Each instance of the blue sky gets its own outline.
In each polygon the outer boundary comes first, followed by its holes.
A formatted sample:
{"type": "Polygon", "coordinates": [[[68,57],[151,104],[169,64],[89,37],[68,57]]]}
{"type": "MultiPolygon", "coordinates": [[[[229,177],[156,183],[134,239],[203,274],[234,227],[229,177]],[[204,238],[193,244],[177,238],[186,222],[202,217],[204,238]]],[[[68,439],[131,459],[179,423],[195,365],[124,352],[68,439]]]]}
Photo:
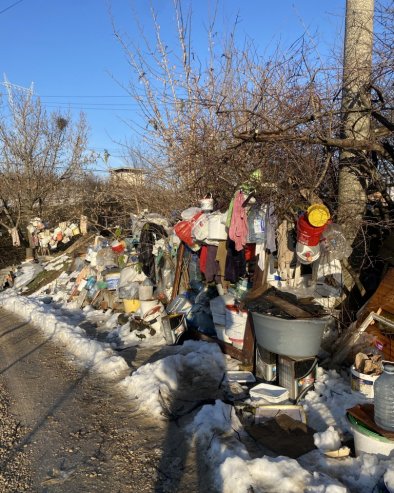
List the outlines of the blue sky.
{"type": "MultiPolygon", "coordinates": [[[[126,123],[128,119],[138,119],[138,109],[119,84],[127,85],[132,75],[122,50],[113,33],[109,8],[119,29],[135,42],[140,42],[133,21],[133,10],[146,28],[147,36],[151,36],[149,6],[153,5],[157,12],[162,31],[168,44],[173,43],[173,28],[174,18],[171,0],[0,0],[0,74],[2,83],[4,72],[11,83],[28,87],[34,81],[34,90],[49,111],[59,108],[76,112],[85,111],[90,128],[89,147],[101,153],[107,148],[111,155],[109,165],[115,167],[123,165],[121,148],[117,143],[134,138],[126,123]]],[[[330,46],[342,44],[345,4],[345,0],[218,0],[217,29],[223,30],[232,25],[238,14],[238,39],[243,40],[246,35],[255,42],[261,52],[274,46],[279,41],[286,47],[306,31],[313,35],[319,51],[324,58],[330,46]]],[[[193,23],[192,37],[194,48],[201,52],[202,58],[206,52],[206,32],[208,20],[217,1],[213,0],[186,0],[185,8],[191,4],[193,23]]],[[[0,92],[4,94],[4,86],[0,84],[0,92]]]]}

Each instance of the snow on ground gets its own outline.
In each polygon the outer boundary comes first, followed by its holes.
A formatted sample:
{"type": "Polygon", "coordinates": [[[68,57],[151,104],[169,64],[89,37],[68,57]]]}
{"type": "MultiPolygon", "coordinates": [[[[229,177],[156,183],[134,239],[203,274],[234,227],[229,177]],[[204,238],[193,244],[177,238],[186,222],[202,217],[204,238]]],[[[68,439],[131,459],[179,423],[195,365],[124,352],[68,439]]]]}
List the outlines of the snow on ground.
{"type": "Polygon", "coordinates": [[[69,310],[68,312],[62,311],[59,314],[56,308],[37,299],[20,296],[11,290],[1,294],[0,303],[4,308],[13,312],[41,328],[45,335],[56,343],[62,346],[84,366],[90,368],[107,377],[115,378],[128,369],[128,365],[123,358],[119,356],[112,350],[108,344],[104,344],[88,337],[85,330],[71,321],[80,319],[80,313],[69,310]]]}
{"type": "Polygon", "coordinates": [[[147,410],[152,414],[160,418],[163,414],[163,410],[160,402],[160,395],[168,395],[169,392],[176,390],[179,386],[179,380],[182,374],[185,369],[192,369],[197,379],[199,375],[209,374],[211,379],[216,380],[219,384],[223,379],[226,369],[224,356],[217,345],[213,344],[196,341],[185,341],[184,345],[173,348],[177,353],[152,363],[149,363],[142,366],[130,376],[124,379],[122,385],[124,389],[131,398],[138,398],[141,407],[147,410]]]}
{"type": "MultiPolygon", "coordinates": [[[[252,459],[240,439],[245,433],[233,407],[218,400],[214,404],[201,407],[188,429],[198,447],[203,447],[207,464],[212,470],[216,487],[224,493],[247,493],[251,491],[270,493],[344,493],[348,491],[360,493],[375,492],[375,485],[383,479],[392,493],[394,485],[394,458],[382,458],[375,455],[364,454],[356,458],[334,459],[326,456],[318,448],[296,460],[285,457],[266,457],[252,459]]],[[[226,360],[217,345],[195,341],[187,341],[181,346],[173,346],[171,355],[152,363],[145,364],[131,375],[121,378],[129,370],[125,360],[112,349],[110,343],[105,343],[89,338],[85,330],[78,325],[84,319],[100,324],[101,330],[116,331],[117,336],[128,333],[127,324],[118,324],[118,313],[104,312],[87,307],[81,310],[68,303],[61,301],[67,299],[59,285],[68,283],[67,276],[63,276],[62,283],[57,283],[50,303],[40,294],[28,297],[18,295],[16,290],[8,290],[0,294],[0,305],[34,323],[49,337],[71,354],[74,362],[90,368],[107,378],[121,379],[119,384],[131,399],[137,399],[141,407],[153,415],[162,417],[161,395],[170,393],[178,388],[183,372],[191,369],[196,377],[209,374],[220,382],[226,369],[226,360]]],[[[302,403],[307,413],[309,425],[318,432],[315,437],[317,447],[324,450],[338,448],[345,433],[349,431],[345,410],[364,400],[361,395],[351,391],[348,378],[342,378],[336,371],[325,371],[319,368],[315,390],[308,393],[302,403]]],[[[147,339],[143,343],[157,345],[161,335],[147,339]]],[[[137,341],[127,341],[133,344],[137,341]]]]}
{"type": "Polygon", "coordinates": [[[314,443],[316,447],[320,450],[324,452],[329,451],[334,451],[338,450],[341,446],[341,439],[339,434],[337,430],[336,431],[331,425],[326,431],[319,433],[314,434],[314,443]]]}
{"type": "Polygon", "coordinates": [[[14,286],[16,289],[20,289],[24,287],[32,281],[37,275],[37,274],[43,270],[41,265],[37,263],[31,262],[23,262],[16,272],[16,276],[14,280],[14,286]]]}

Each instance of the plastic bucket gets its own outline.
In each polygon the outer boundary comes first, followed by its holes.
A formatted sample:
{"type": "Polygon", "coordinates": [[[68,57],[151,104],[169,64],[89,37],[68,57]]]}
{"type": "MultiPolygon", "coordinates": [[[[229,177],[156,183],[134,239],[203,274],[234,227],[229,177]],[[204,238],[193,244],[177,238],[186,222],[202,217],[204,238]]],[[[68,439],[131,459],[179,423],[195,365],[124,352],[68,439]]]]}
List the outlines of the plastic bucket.
{"type": "Polygon", "coordinates": [[[354,443],[356,456],[360,455],[360,453],[379,454],[377,455],[389,456],[392,451],[394,451],[394,440],[391,440],[365,427],[355,418],[347,413],[347,418],[351,428],[354,438],[354,443]]]}
{"type": "Polygon", "coordinates": [[[307,210],[307,215],[308,221],[312,226],[317,227],[321,227],[327,224],[327,223],[330,218],[330,213],[328,209],[325,205],[321,204],[312,204],[307,210]]]}
{"type": "Polygon", "coordinates": [[[110,290],[116,290],[119,284],[120,278],[120,272],[118,272],[116,273],[106,274],[104,277],[105,281],[107,285],[107,289],[110,290]]]}
{"type": "Polygon", "coordinates": [[[211,212],[213,209],[213,199],[211,195],[212,194],[207,194],[204,198],[200,200],[200,206],[202,211],[207,212],[211,212]]]}
{"type": "Polygon", "coordinates": [[[332,317],[328,316],[319,318],[303,319],[285,319],[269,315],[252,312],[254,328],[257,343],[268,351],[277,354],[292,357],[312,357],[318,354],[324,330],[332,317]]]}
{"type": "Polygon", "coordinates": [[[113,242],[111,245],[112,251],[116,253],[122,253],[125,249],[125,247],[123,243],[119,242],[113,242]]]}
{"type": "Polygon", "coordinates": [[[351,387],[352,391],[356,391],[359,392],[368,398],[373,399],[374,397],[374,383],[379,376],[380,375],[369,375],[361,373],[355,370],[354,365],[351,368],[351,387]]]}
{"type": "Polygon", "coordinates": [[[299,242],[297,242],[296,247],[296,251],[297,257],[302,264],[310,264],[316,260],[320,257],[320,247],[319,245],[315,246],[309,246],[299,242]]]}
{"type": "Polygon", "coordinates": [[[141,313],[143,314],[147,312],[151,309],[155,307],[160,304],[159,300],[155,299],[151,299],[147,300],[140,300],[141,313]]]}
{"type": "Polygon", "coordinates": [[[297,242],[310,246],[318,246],[320,239],[322,233],[326,227],[326,225],[319,227],[315,227],[310,224],[306,218],[303,213],[297,220],[297,242]]]}
{"type": "Polygon", "coordinates": [[[124,299],[123,301],[124,305],[124,309],[125,313],[131,313],[135,312],[139,309],[140,305],[140,300],[136,299],[124,299]]]}
{"type": "Polygon", "coordinates": [[[209,216],[208,225],[208,240],[220,241],[221,240],[226,240],[228,235],[227,236],[226,225],[222,221],[222,214],[214,213],[209,216]]]}
{"type": "Polygon", "coordinates": [[[144,301],[149,300],[151,300],[153,295],[153,286],[151,285],[140,285],[139,288],[139,299],[144,301]]]}

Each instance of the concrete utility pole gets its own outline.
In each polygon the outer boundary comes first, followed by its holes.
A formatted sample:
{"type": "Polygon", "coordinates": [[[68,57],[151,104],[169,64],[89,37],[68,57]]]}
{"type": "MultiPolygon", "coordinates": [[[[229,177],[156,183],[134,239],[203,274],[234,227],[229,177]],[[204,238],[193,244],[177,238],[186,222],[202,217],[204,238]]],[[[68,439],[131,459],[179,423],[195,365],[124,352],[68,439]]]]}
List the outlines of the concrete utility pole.
{"type": "MultiPolygon", "coordinates": [[[[373,33],[374,0],[346,0],[346,17],[342,98],[343,138],[358,140],[368,140],[370,136],[370,113],[371,103],[370,90],[372,59],[373,33]]],[[[347,238],[351,243],[355,239],[364,215],[366,203],[366,194],[363,182],[362,163],[367,159],[356,155],[348,151],[341,151],[340,158],[339,190],[338,203],[338,221],[343,227],[347,238]]]]}

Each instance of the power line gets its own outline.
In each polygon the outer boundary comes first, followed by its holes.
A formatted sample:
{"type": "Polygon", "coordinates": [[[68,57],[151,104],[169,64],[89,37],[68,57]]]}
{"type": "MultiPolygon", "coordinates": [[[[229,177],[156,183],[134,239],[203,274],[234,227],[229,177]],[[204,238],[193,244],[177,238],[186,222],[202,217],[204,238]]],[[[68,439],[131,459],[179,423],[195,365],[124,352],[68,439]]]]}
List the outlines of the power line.
{"type": "Polygon", "coordinates": [[[0,15],[1,14],[9,10],[15,6],[23,1],[24,0],[19,0],[15,2],[9,6],[4,9],[0,11],[0,15]]]}

